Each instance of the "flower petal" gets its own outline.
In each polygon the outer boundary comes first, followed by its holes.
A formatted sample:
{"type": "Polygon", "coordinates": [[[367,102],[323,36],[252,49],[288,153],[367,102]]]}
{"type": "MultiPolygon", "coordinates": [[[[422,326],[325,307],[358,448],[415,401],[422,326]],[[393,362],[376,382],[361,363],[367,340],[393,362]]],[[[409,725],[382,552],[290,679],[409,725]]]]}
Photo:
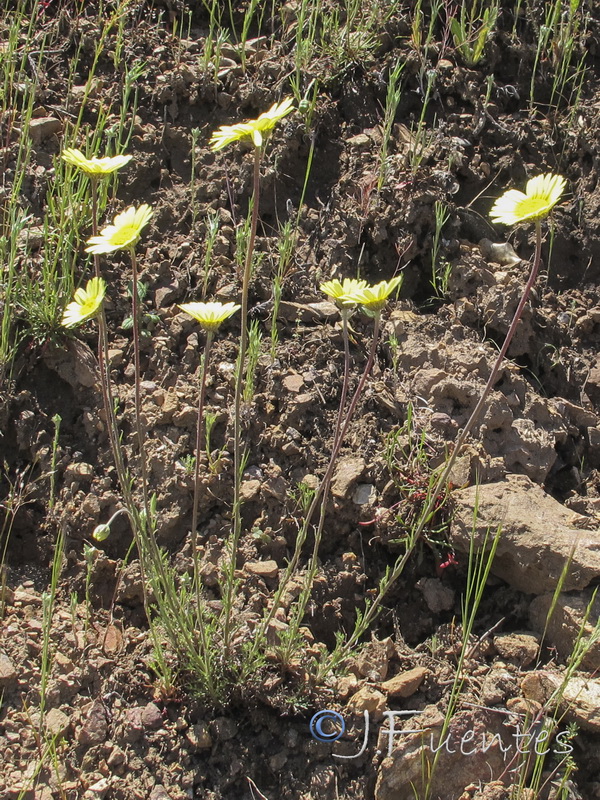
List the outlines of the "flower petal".
{"type": "Polygon", "coordinates": [[[548,215],[559,200],[566,186],[566,180],[561,176],[548,173],[530,179],[527,183],[525,193],[513,189],[509,190],[496,200],[490,212],[490,218],[495,222],[511,225],[528,220],[541,219],[548,215]]]}

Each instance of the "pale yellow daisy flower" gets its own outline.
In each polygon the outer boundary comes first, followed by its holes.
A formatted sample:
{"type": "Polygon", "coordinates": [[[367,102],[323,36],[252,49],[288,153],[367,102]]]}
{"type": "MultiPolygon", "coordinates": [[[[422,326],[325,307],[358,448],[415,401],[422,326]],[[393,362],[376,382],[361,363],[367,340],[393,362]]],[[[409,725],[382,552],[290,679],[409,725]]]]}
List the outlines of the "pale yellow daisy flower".
{"type": "Polygon", "coordinates": [[[106,282],[101,278],[96,277],[89,280],[85,288],[80,288],[76,290],[73,301],[65,309],[62,320],[62,325],[66,327],[73,327],[80,324],[96,315],[100,308],[106,292],[106,282]]]}
{"type": "Polygon", "coordinates": [[[401,284],[403,279],[402,275],[390,279],[390,281],[383,281],[373,286],[369,286],[356,292],[357,302],[367,311],[375,314],[380,312],[385,305],[389,297],[401,284]]]}
{"type": "Polygon", "coordinates": [[[124,166],[132,159],[132,155],[120,155],[112,157],[107,157],[99,158],[94,156],[88,159],[80,150],[66,147],[61,156],[64,161],[72,165],[77,167],[87,174],[98,177],[109,175],[124,166]]]}
{"type": "Polygon", "coordinates": [[[202,327],[205,331],[214,331],[218,329],[223,322],[241,308],[239,304],[230,303],[210,302],[206,303],[202,302],[193,302],[177,306],[182,310],[196,320],[202,327]]]}
{"type": "Polygon", "coordinates": [[[143,204],[137,210],[133,205],[114,217],[113,225],[108,225],[101,231],[99,236],[92,236],[87,243],[86,252],[95,254],[108,253],[121,249],[132,248],[139,241],[142,229],[147,225],[153,213],[149,205],[143,204]]]}
{"type": "Polygon", "coordinates": [[[367,281],[350,278],[346,278],[341,282],[336,279],[325,282],[320,286],[320,290],[336,303],[339,308],[350,308],[357,305],[360,301],[355,296],[357,292],[367,287],[367,281]]]}
{"type": "Polygon", "coordinates": [[[275,103],[268,111],[260,115],[257,119],[228,126],[221,126],[212,136],[210,142],[211,150],[219,150],[234,142],[247,137],[251,138],[255,147],[261,147],[263,143],[263,134],[268,135],[275,126],[277,122],[293,110],[293,98],[288,97],[279,103],[275,103]]]}
{"type": "Polygon", "coordinates": [[[490,212],[490,216],[493,222],[511,225],[528,220],[536,220],[546,217],[559,200],[566,186],[566,180],[560,176],[549,173],[529,179],[527,183],[525,193],[514,189],[508,191],[497,199],[490,212]]]}

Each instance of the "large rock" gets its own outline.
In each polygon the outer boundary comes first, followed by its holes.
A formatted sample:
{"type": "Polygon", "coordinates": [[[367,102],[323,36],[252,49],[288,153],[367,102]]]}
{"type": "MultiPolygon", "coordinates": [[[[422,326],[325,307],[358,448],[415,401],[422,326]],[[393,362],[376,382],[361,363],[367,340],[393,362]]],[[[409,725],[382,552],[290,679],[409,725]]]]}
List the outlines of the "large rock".
{"type": "Polygon", "coordinates": [[[500,526],[501,532],[491,572],[519,591],[534,594],[554,592],[566,563],[572,559],[562,587],[564,592],[583,589],[600,576],[600,531],[583,529],[573,525],[589,519],[575,514],[552,498],[525,476],[509,475],[504,481],[457,491],[452,494],[455,505],[455,515],[452,523],[451,544],[457,550],[468,554],[472,535],[475,535],[475,548],[482,548],[488,531],[487,550],[491,547],[495,531],[500,526]]]}
{"type": "MultiPolygon", "coordinates": [[[[548,593],[535,598],[529,608],[530,621],[534,629],[544,635],[548,643],[555,647],[560,657],[566,660],[573,652],[582,628],[584,638],[588,639],[592,636],[594,627],[600,615],[600,597],[596,597],[592,602],[592,589],[583,592],[579,595],[560,593],[555,600],[554,593],[548,593]],[[548,620],[549,611],[554,605],[552,614],[548,620]]],[[[600,669],[600,641],[592,641],[581,662],[582,667],[595,671],[600,669]]]]}
{"type": "MultiPolygon", "coordinates": [[[[403,721],[405,729],[424,732],[394,736],[397,745],[381,765],[376,786],[375,800],[412,800],[416,797],[425,797],[429,785],[428,797],[456,800],[461,797],[466,786],[479,782],[484,776],[486,781],[493,780],[506,774],[507,765],[516,752],[514,730],[505,725],[503,716],[490,710],[476,709],[455,713],[442,739],[443,717],[436,708],[431,706],[409,720],[395,720],[395,727],[400,728],[403,721]],[[432,777],[430,773],[436,755],[431,746],[439,753],[432,777]]],[[[388,752],[388,735],[382,729],[378,746],[383,753],[388,752]]]]}
{"type": "Polygon", "coordinates": [[[523,695],[527,698],[541,704],[548,704],[551,710],[558,706],[559,712],[564,715],[566,721],[575,723],[583,728],[596,734],[600,733],[600,683],[598,679],[579,677],[572,677],[565,681],[564,674],[549,670],[538,670],[526,674],[521,684],[523,695]]]}

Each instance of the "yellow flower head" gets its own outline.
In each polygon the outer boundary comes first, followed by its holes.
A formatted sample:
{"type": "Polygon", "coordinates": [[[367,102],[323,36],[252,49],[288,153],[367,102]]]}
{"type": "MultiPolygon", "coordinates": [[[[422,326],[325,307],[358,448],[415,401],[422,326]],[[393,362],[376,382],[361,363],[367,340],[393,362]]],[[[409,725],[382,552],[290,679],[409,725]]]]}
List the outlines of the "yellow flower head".
{"type": "Polygon", "coordinates": [[[101,278],[93,278],[87,282],[85,289],[81,288],[77,289],[74,296],[74,301],[67,306],[64,312],[62,320],[62,325],[66,327],[73,327],[78,325],[90,318],[96,315],[99,310],[106,293],[106,282],[101,278]]]}
{"type": "Polygon", "coordinates": [[[367,281],[349,278],[345,278],[342,282],[336,279],[324,283],[320,286],[320,290],[334,301],[339,309],[347,309],[355,306],[361,301],[355,297],[356,293],[367,287],[367,281]]]}
{"type": "Polygon", "coordinates": [[[219,150],[232,143],[247,137],[251,138],[255,147],[261,147],[263,143],[263,134],[268,134],[275,126],[278,121],[292,111],[293,98],[287,97],[280,103],[275,103],[272,107],[257,118],[246,123],[240,123],[229,126],[221,126],[212,136],[210,142],[211,150],[219,150]]]}
{"type": "Polygon", "coordinates": [[[128,208],[123,212],[115,216],[113,224],[105,227],[98,236],[91,237],[87,242],[86,252],[95,254],[108,253],[121,249],[133,248],[139,240],[142,230],[148,223],[153,213],[149,205],[143,204],[137,209],[132,206],[128,208]]]}
{"type": "Polygon", "coordinates": [[[566,180],[560,176],[549,173],[530,179],[527,183],[525,193],[514,189],[508,191],[497,200],[491,210],[490,215],[493,222],[498,222],[508,225],[512,225],[525,220],[536,220],[546,217],[559,200],[566,186],[566,180]]]}
{"type": "Polygon", "coordinates": [[[402,275],[390,279],[390,281],[383,281],[373,286],[369,286],[356,292],[356,300],[363,308],[367,313],[378,314],[384,307],[389,297],[401,284],[403,279],[402,275]]]}
{"type": "Polygon", "coordinates": [[[224,321],[242,307],[238,304],[230,303],[210,302],[206,303],[200,302],[195,302],[179,305],[178,307],[197,321],[205,331],[216,331],[224,321]]]}
{"type": "Polygon", "coordinates": [[[112,173],[124,166],[132,159],[132,155],[120,155],[112,157],[97,158],[95,156],[90,159],[86,158],[80,150],[70,148],[66,148],[62,154],[63,160],[72,165],[77,167],[87,174],[95,176],[104,176],[112,173]]]}

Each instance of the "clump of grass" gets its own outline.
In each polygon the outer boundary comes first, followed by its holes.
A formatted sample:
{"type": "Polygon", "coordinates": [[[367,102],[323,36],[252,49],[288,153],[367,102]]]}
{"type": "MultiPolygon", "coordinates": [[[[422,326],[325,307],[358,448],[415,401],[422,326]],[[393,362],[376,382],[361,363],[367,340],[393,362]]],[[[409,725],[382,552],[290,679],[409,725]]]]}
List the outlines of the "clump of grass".
{"type": "Polygon", "coordinates": [[[449,23],[455,46],[465,63],[469,66],[476,66],[483,57],[486,44],[494,28],[500,10],[498,2],[487,3],[479,0],[475,0],[471,4],[461,3],[460,10],[457,16],[450,17],[449,23]]]}
{"type": "Polygon", "coordinates": [[[402,87],[400,82],[403,71],[405,67],[405,63],[398,60],[391,71],[389,76],[384,114],[382,138],[378,159],[379,163],[377,183],[377,189],[380,193],[387,177],[388,167],[388,151],[391,133],[398,107],[402,97],[402,87]]]}
{"type": "Polygon", "coordinates": [[[451,276],[452,266],[447,262],[439,263],[439,254],[442,229],[451,216],[447,208],[443,202],[436,200],[434,204],[434,213],[435,225],[431,251],[432,273],[431,284],[436,296],[442,298],[446,296],[448,289],[448,284],[451,276]]]}

